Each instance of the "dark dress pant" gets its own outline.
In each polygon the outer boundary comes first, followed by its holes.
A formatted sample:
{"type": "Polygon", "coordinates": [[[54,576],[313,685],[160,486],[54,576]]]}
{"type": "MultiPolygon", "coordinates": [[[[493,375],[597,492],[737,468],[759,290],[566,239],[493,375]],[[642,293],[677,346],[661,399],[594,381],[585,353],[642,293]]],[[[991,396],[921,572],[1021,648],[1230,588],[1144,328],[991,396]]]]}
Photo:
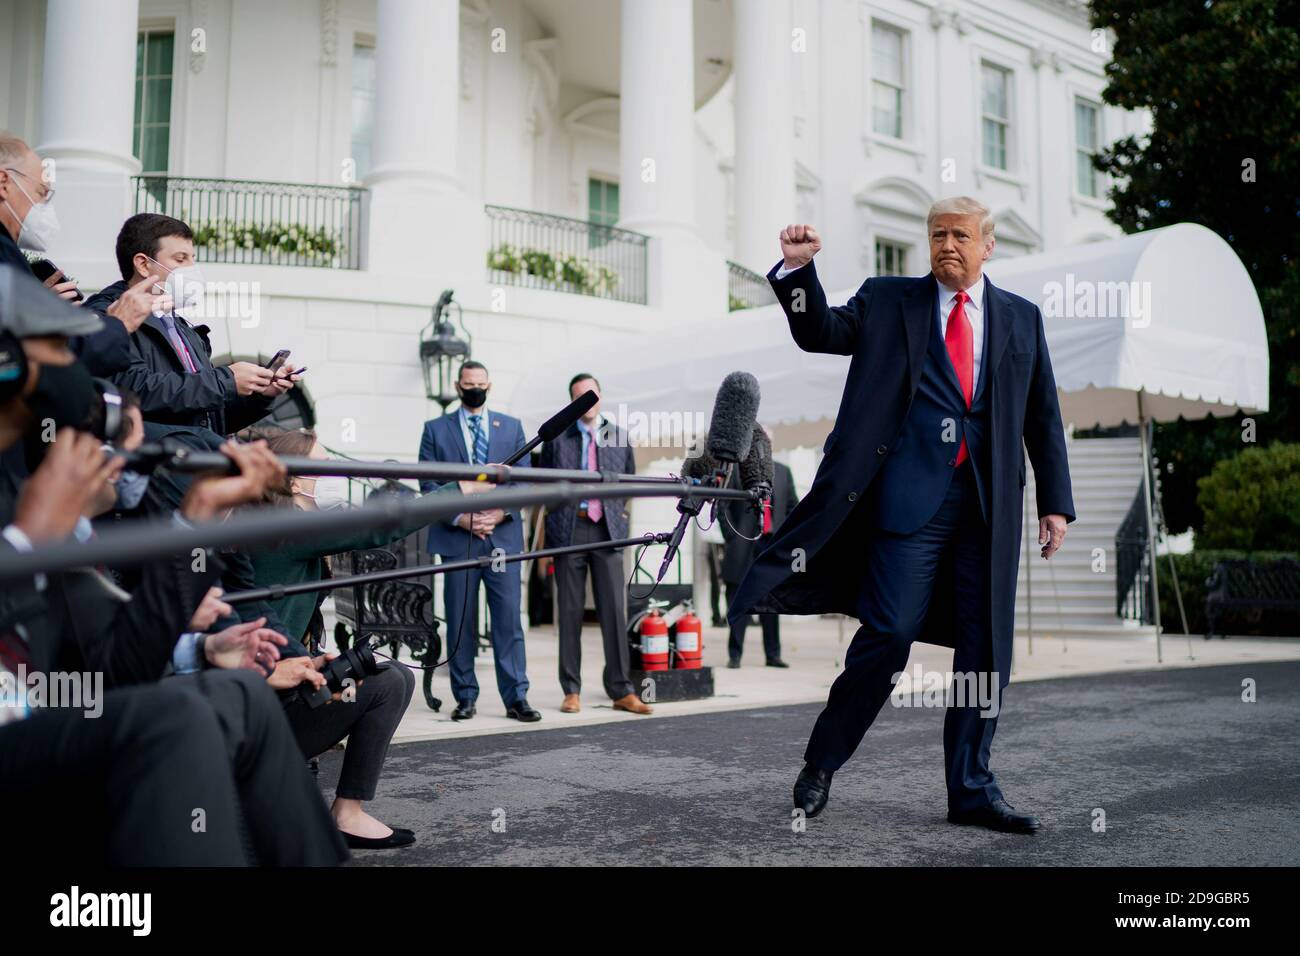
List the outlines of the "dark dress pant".
{"type": "MultiPolygon", "coordinates": [[[[832,686],[826,706],[818,718],[805,752],[806,762],[834,772],[854,753],[906,666],[912,642],[920,635],[931,601],[953,601],[956,625],[953,673],[977,675],[981,686],[1000,694],[1001,679],[993,670],[990,618],[989,531],[982,515],[970,460],[959,467],[936,514],[920,530],[904,536],[875,529],[866,543],[866,577],[858,608],[861,624],[846,654],[845,667],[832,686]],[[950,559],[954,572],[952,594],[936,594],[934,586],[939,566],[950,559]]],[[[968,694],[962,707],[949,700],[944,723],[945,774],[950,809],[972,809],[1002,797],[988,762],[999,709],[986,712],[968,694]]]]}
{"type": "MultiPolygon", "coordinates": [[[[601,630],[605,660],[603,679],[605,691],[613,701],[635,692],[629,677],[630,663],[629,641],[626,632],[626,590],[621,552],[610,550],[555,556],[554,561],[556,581],[557,626],[559,639],[559,678],[563,694],[578,694],[581,690],[581,640],[587,573],[591,575],[593,595],[601,630]]],[[[574,545],[611,540],[605,520],[594,522],[579,515],[576,519],[572,541],[574,545]]]]}

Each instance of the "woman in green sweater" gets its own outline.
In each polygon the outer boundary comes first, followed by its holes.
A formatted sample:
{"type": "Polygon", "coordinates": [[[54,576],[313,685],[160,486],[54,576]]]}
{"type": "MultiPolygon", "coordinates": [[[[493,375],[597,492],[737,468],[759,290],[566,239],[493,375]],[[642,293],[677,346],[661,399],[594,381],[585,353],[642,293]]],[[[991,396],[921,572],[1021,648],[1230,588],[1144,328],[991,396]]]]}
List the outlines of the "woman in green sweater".
{"type": "MultiPolygon", "coordinates": [[[[387,826],[364,811],[363,803],[373,799],[391,739],[412,697],[415,681],[410,669],[395,662],[357,683],[355,700],[311,708],[295,696],[287,698],[284,710],[303,753],[309,758],[328,750],[346,737],[348,742],[331,812],[349,847],[360,850],[403,846],[414,842],[413,831],[387,826]]],[[[294,584],[323,580],[330,555],[348,551],[382,547],[420,529],[424,522],[390,530],[367,531],[293,541],[252,555],[257,585],[294,584]]],[[[291,476],[284,486],[267,493],[270,504],[309,510],[347,506],[344,479],[291,476]]],[[[290,595],[271,602],[289,634],[306,644],[310,622],[327,591],[290,595]]],[[[266,439],[272,451],[281,456],[330,457],[311,431],[262,428],[253,437],[266,439]]],[[[333,655],[323,655],[314,659],[290,658],[281,661],[268,681],[279,690],[296,687],[305,677],[315,683],[322,679],[314,675],[333,655]]]]}

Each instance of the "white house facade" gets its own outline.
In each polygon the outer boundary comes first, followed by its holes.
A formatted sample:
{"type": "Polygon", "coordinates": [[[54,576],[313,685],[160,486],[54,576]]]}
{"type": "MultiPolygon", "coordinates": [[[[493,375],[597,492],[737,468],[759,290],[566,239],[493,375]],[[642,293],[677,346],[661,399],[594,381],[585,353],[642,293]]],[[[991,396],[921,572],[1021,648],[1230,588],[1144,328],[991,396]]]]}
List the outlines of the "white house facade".
{"type": "Polygon", "coordinates": [[[1108,37],[1091,31],[1078,0],[875,0],[20,0],[0,7],[0,86],[7,112],[0,122],[38,148],[56,179],[63,233],[52,257],[89,290],[117,279],[111,248],[120,221],[135,211],[165,210],[196,227],[205,279],[232,289],[209,320],[218,352],[247,357],[290,347],[306,372],[310,412],[326,444],[355,455],[413,457],[422,421],[439,410],[426,394],[417,342],[441,291],[452,288],[476,357],[490,366],[499,407],[538,356],[567,348],[569,363],[555,369],[558,403],[568,376],[642,333],[683,323],[727,321],[728,309],[767,300],[761,274],[777,259],[777,231],[791,219],[817,223],[827,244],[818,262],[828,288],[850,287],[869,274],[925,271],[924,213],[935,198],[964,192],[994,209],[1001,256],[1118,235],[1104,215],[1106,185],[1086,160],[1101,144],[1143,128],[1144,119],[1101,104],[1108,37]]]}

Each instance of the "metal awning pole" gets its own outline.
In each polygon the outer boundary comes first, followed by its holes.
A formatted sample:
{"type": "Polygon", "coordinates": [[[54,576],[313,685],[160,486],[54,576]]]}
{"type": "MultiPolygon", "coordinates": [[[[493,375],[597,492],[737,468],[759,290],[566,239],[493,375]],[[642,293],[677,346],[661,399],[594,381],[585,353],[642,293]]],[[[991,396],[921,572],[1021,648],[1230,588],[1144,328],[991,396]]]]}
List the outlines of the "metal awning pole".
{"type": "Polygon", "coordinates": [[[1038,537],[1031,534],[1027,496],[1022,488],[1022,519],[1026,541],[1028,547],[1025,553],[1026,581],[1027,629],[1028,654],[1032,656],[1033,624],[1032,573],[1033,560],[1032,555],[1032,548],[1038,537]]]}
{"type": "Polygon", "coordinates": [[[1153,507],[1150,437],[1142,403],[1142,391],[1136,393],[1143,466],[1143,490],[1148,541],[1151,584],[1151,598],[1154,624],[1156,629],[1157,662],[1162,664],[1161,622],[1159,601],[1157,548],[1153,507]]]}

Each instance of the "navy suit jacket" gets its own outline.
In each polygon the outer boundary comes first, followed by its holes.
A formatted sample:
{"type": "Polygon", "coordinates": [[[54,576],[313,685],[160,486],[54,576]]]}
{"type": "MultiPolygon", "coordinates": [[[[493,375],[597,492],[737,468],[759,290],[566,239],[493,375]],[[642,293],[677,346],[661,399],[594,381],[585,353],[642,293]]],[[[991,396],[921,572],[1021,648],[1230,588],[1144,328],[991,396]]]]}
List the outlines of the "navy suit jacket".
{"type": "MultiPolygon", "coordinates": [[[[499,546],[507,553],[517,553],[523,550],[523,523],[517,511],[507,511],[505,519],[486,540],[480,540],[453,523],[452,518],[430,525],[428,540],[428,552],[452,560],[487,554],[499,546]]],[[[458,410],[425,422],[418,460],[451,463],[471,463],[461,429],[458,410]]],[[[488,443],[488,463],[502,462],[526,443],[523,427],[518,419],[489,409],[488,443]]],[[[427,493],[440,486],[438,482],[420,481],[421,490],[427,493]]],[[[528,467],[530,461],[526,458],[513,467],[528,467]]]]}
{"type": "MultiPolygon", "coordinates": [[[[938,291],[933,277],[879,277],[866,280],[848,304],[831,308],[812,263],[776,280],[776,266],[767,276],[785,311],[795,343],[803,350],[852,356],[840,407],[812,488],[754,562],[729,609],[731,619],[755,611],[801,614],[836,612],[856,617],[864,575],[864,539],[874,532],[867,496],[913,407],[930,347],[938,291]]],[[[987,283],[982,397],[988,402],[987,435],[982,437],[982,470],[986,472],[990,530],[991,627],[996,665],[1004,676],[1009,673],[1017,570],[1021,541],[1025,449],[1035,470],[1038,512],[1075,518],[1063,427],[1041,313],[1033,303],[987,283]]],[[[952,601],[932,601],[921,640],[953,646],[952,601]]],[[[948,570],[941,569],[935,593],[946,594],[948,570]]]]}

